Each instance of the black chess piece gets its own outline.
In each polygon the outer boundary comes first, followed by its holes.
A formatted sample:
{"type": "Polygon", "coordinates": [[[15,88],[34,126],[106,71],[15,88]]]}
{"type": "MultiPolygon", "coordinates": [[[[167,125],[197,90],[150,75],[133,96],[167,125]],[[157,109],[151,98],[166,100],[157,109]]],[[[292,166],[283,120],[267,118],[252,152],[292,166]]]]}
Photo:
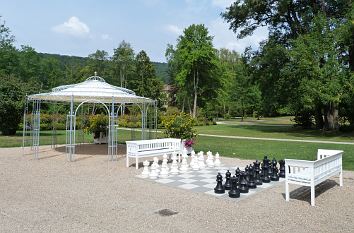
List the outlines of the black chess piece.
{"type": "Polygon", "coordinates": [[[240,193],[248,193],[249,190],[248,183],[246,180],[246,176],[245,172],[241,172],[240,175],[240,193]]]}
{"type": "Polygon", "coordinates": [[[271,181],[268,175],[268,170],[269,162],[266,160],[267,161],[263,160],[264,161],[262,165],[262,182],[265,183],[269,183],[271,181]]]}
{"type": "Polygon", "coordinates": [[[240,196],[240,191],[237,186],[237,179],[234,175],[231,179],[231,182],[232,186],[230,191],[229,192],[229,197],[232,198],[239,198],[240,196]]]}
{"type": "Polygon", "coordinates": [[[231,174],[228,169],[225,175],[226,179],[224,186],[226,191],[227,190],[231,190],[232,185],[230,180],[231,174]]]}
{"type": "Polygon", "coordinates": [[[263,184],[262,181],[260,173],[260,163],[257,159],[254,163],[254,167],[255,181],[256,185],[261,185],[263,184]]]}
{"type": "Polygon", "coordinates": [[[279,181],[278,171],[277,164],[277,160],[276,162],[275,158],[273,158],[272,163],[272,172],[273,172],[271,177],[270,177],[272,181],[279,181]]]}
{"type": "Polygon", "coordinates": [[[218,175],[216,177],[217,184],[215,188],[214,187],[214,192],[218,194],[222,194],[225,193],[225,188],[222,184],[223,179],[222,178],[221,174],[219,172],[218,175]]]}
{"type": "Polygon", "coordinates": [[[254,177],[254,170],[253,166],[250,166],[249,169],[249,175],[248,186],[250,189],[254,189],[257,188],[254,177]]]}
{"type": "Polygon", "coordinates": [[[279,177],[284,178],[285,178],[285,161],[283,160],[279,160],[279,166],[280,164],[279,173],[279,177]]]}
{"type": "Polygon", "coordinates": [[[247,164],[244,170],[245,174],[245,178],[247,181],[248,183],[249,173],[249,167],[247,164]]]}
{"type": "Polygon", "coordinates": [[[272,161],[270,160],[268,160],[268,176],[271,177],[273,173],[272,161]]]}
{"type": "Polygon", "coordinates": [[[236,170],[235,169],[235,174],[236,178],[240,179],[238,178],[240,178],[240,173],[241,171],[238,166],[236,170]]]}

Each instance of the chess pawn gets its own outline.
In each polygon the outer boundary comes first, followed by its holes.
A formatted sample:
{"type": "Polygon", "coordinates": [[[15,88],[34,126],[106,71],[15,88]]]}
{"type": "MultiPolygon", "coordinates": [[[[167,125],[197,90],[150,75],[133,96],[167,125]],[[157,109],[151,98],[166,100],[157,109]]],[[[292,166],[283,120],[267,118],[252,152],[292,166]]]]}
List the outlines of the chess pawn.
{"type": "Polygon", "coordinates": [[[203,151],[200,151],[199,154],[198,158],[198,162],[200,169],[204,169],[206,166],[204,162],[204,156],[203,151]]]}
{"type": "Polygon", "coordinates": [[[222,186],[222,181],[223,181],[222,177],[220,173],[218,173],[218,175],[216,177],[217,184],[215,188],[214,187],[214,192],[218,194],[222,194],[225,193],[225,189],[223,185],[222,186]]]}
{"type": "Polygon", "coordinates": [[[168,177],[168,173],[169,173],[168,169],[167,162],[163,162],[161,167],[161,171],[159,176],[162,178],[164,178],[168,177]]]}
{"type": "Polygon", "coordinates": [[[219,153],[217,152],[215,156],[215,160],[214,163],[215,167],[220,167],[221,164],[220,159],[219,153]]]}
{"type": "Polygon", "coordinates": [[[245,172],[241,172],[240,175],[240,193],[248,193],[249,189],[248,184],[245,177],[246,177],[246,176],[245,172]]]}
{"type": "Polygon", "coordinates": [[[277,160],[276,162],[275,158],[273,158],[272,163],[272,172],[273,172],[271,177],[270,177],[272,181],[279,181],[278,171],[277,164],[277,160]]]}
{"type": "Polygon", "coordinates": [[[236,170],[235,169],[235,174],[236,178],[240,179],[238,178],[240,178],[240,173],[241,171],[238,166],[236,170]]]}
{"type": "Polygon", "coordinates": [[[272,161],[270,160],[269,159],[268,170],[268,176],[271,177],[273,173],[272,161]]]}
{"type": "Polygon", "coordinates": [[[149,178],[152,179],[156,179],[158,176],[158,174],[156,170],[156,166],[153,166],[153,163],[151,166],[151,171],[149,175],[149,178]]]}
{"type": "Polygon", "coordinates": [[[263,184],[261,179],[260,172],[260,163],[257,159],[254,163],[254,167],[255,181],[256,185],[261,185],[263,184]]]}
{"type": "Polygon", "coordinates": [[[179,173],[177,159],[176,155],[173,156],[172,154],[172,161],[170,173],[173,174],[177,174],[179,173]]]}
{"type": "Polygon", "coordinates": [[[149,166],[148,168],[149,164],[149,161],[145,160],[143,163],[144,168],[143,169],[142,174],[141,172],[141,177],[145,178],[149,177],[149,166]]]}
{"type": "Polygon", "coordinates": [[[213,168],[214,166],[213,156],[211,152],[209,150],[208,154],[207,165],[209,168],[213,168]]]}
{"type": "Polygon", "coordinates": [[[237,179],[234,175],[231,179],[231,190],[229,192],[229,197],[232,198],[239,198],[240,196],[240,191],[237,186],[237,179]]]}
{"type": "Polygon", "coordinates": [[[268,163],[264,163],[266,164],[262,164],[262,178],[261,178],[263,183],[269,183],[271,181],[268,175],[268,163]]]}
{"type": "Polygon", "coordinates": [[[188,165],[186,157],[183,157],[181,165],[180,170],[181,173],[185,173],[188,169],[188,165]]]}
{"type": "Polygon", "coordinates": [[[253,166],[250,166],[249,169],[249,175],[248,186],[250,189],[254,189],[257,188],[254,177],[254,170],[253,166]]]}
{"type": "Polygon", "coordinates": [[[199,163],[198,159],[195,155],[195,153],[192,158],[193,164],[192,161],[190,165],[193,170],[199,170],[199,163]]]}
{"type": "Polygon", "coordinates": [[[159,174],[160,170],[160,165],[158,163],[159,161],[157,157],[155,157],[153,158],[153,162],[152,166],[155,166],[157,174],[159,174]]]}
{"type": "Polygon", "coordinates": [[[164,154],[163,157],[163,163],[164,161],[167,165],[168,161],[168,157],[167,154],[164,154]]]}
{"type": "Polygon", "coordinates": [[[245,170],[245,178],[247,181],[248,183],[249,177],[249,167],[250,166],[246,165],[245,170]]]}
{"type": "Polygon", "coordinates": [[[230,190],[232,185],[230,180],[231,174],[229,171],[228,169],[225,175],[226,179],[225,177],[226,180],[224,185],[225,189],[226,190],[230,190]]]}
{"type": "Polygon", "coordinates": [[[284,178],[285,178],[285,161],[283,160],[279,160],[279,166],[280,164],[279,173],[279,177],[284,178]]]}

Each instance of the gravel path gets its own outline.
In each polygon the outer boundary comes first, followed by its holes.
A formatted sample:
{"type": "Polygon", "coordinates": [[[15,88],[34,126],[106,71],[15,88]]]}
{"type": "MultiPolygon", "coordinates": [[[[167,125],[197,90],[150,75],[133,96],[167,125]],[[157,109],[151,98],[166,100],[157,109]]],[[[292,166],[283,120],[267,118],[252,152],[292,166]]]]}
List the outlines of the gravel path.
{"type": "MultiPolygon", "coordinates": [[[[169,187],[134,177],[142,170],[136,171],[134,167],[126,168],[124,156],[119,156],[118,161],[110,162],[103,153],[107,150],[105,146],[87,146],[83,149],[78,148],[75,162],[67,162],[62,147],[52,151],[49,147],[42,147],[41,159],[33,160],[28,150],[24,156],[20,148],[0,148],[0,232],[134,232],[326,232],[354,232],[354,172],[344,172],[344,187],[339,187],[337,183],[338,179],[329,180],[317,187],[316,207],[310,207],[309,189],[292,185],[291,202],[284,202],[284,185],[278,185],[238,202],[227,199],[222,199],[200,193],[169,187]],[[161,216],[157,212],[163,209],[168,209],[179,213],[169,216],[161,216]]],[[[245,166],[249,161],[227,158],[221,158],[225,164],[245,166]]]]}

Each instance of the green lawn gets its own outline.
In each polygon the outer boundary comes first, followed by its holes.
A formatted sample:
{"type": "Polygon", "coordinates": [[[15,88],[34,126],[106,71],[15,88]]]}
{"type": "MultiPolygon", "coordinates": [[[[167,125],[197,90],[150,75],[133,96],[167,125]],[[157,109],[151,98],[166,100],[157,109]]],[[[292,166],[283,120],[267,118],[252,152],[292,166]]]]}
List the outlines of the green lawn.
{"type": "MultiPolygon", "coordinates": [[[[203,136],[199,136],[193,149],[198,150],[218,152],[223,156],[247,159],[262,159],[264,155],[268,155],[277,159],[288,158],[306,159],[315,160],[317,149],[338,149],[344,151],[344,169],[350,170],[354,170],[354,145],[342,145],[313,143],[269,141],[237,139],[219,138],[203,136]]],[[[227,121],[228,125],[202,126],[196,127],[198,133],[222,135],[274,138],[307,139],[329,141],[353,141],[354,133],[346,134],[342,133],[332,134],[324,134],[320,131],[310,130],[303,130],[292,127],[288,118],[273,118],[271,119],[265,119],[260,123],[254,119],[245,119],[246,124],[238,119],[227,121]]],[[[17,147],[22,145],[22,132],[18,132],[17,135],[9,137],[5,136],[0,136],[0,147],[17,147]]],[[[123,143],[127,140],[140,139],[140,131],[118,130],[119,143],[123,143]]],[[[46,145],[51,144],[51,131],[41,131],[40,145],[46,145]]],[[[65,144],[65,130],[58,131],[58,144],[65,144]]],[[[92,135],[85,135],[85,142],[93,142],[92,135]]]]}
{"type": "Polygon", "coordinates": [[[268,138],[276,138],[299,139],[317,140],[340,141],[346,141],[344,142],[353,141],[354,143],[354,133],[340,133],[342,132],[334,133],[325,133],[320,130],[305,130],[295,127],[291,125],[282,125],[278,126],[270,125],[261,125],[257,124],[253,125],[231,124],[221,124],[223,125],[201,126],[196,127],[198,133],[207,134],[221,135],[236,136],[259,137],[268,138]]]}
{"type": "Polygon", "coordinates": [[[202,150],[205,152],[209,150],[215,153],[218,152],[223,156],[230,157],[234,157],[246,159],[258,160],[262,159],[266,154],[271,158],[275,157],[277,160],[286,158],[290,158],[312,160],[316,160],[317,149],[336,149],[344,151],[343,160],[343,167],[347,170],[354,170],[354,145],[345,145],[325,144],[311,143],[289,142],[270,141],[252,140],[237,139],[217,138],[201,136],[197,138],[197,142],[193,148],[197,151],[202,150]]]}

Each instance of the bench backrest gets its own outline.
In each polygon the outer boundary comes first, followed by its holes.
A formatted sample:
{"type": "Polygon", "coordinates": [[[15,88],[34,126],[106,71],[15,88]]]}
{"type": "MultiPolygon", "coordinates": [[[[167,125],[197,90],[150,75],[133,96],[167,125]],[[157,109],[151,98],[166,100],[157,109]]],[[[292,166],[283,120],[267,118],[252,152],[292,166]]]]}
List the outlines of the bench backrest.
{"type": "Polygon", "coordinates": [[[322,149],[318,149],[317,154],[317,160],[319,160],[325,158],[329,156],[336,155],[336,154],[343,153],[343,151],[339,150],[334,150],[322,149]]]}
{"type": "Polygon", "coordinates": [[[180,151],[181,149],[181,141],[180,139],[170,138],[164,138],[166,139],[162,139],[142,140],[130,141],[126,141],[127,147],[127,151],[130,152],[134,151],[137,152],[166,149],[176,151],[180,151]]]}

